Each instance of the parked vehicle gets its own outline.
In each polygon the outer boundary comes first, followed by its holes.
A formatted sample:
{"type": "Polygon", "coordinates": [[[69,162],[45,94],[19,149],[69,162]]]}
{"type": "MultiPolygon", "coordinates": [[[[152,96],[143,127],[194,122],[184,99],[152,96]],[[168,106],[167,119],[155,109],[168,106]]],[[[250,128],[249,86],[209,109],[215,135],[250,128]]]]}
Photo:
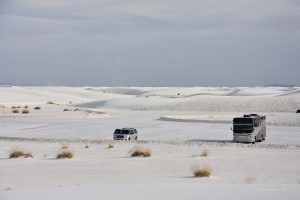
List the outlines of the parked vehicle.
{"type": "Polygon", "coordinates": [[[136,129],[134,128],[124,128],[120,129],[116,129],[114,132],[113,136],[114,140],[137,140],[138,137],[138,133],[136,129]]]}
{"type": "Polygon", "coordinates": [[[242,117],[238,117],[233,119],[233,142],[249,142],[254,143],[258,141],[260,142],[266,139],[266,116],[261,116],[257,114],[246,114],[242,117]]]}

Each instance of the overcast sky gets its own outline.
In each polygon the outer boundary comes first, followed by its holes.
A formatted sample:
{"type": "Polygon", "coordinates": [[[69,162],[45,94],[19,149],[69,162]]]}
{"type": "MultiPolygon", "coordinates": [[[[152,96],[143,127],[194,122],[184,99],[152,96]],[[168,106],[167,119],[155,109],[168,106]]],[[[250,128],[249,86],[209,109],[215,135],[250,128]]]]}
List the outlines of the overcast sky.
{"type": "Polygon", "coordinates": [[[120,86],[124,85],[151,86],[251,86],[274,84],[283,84],[300,85],[300,0],[160,0],[0,0],[0,84],[53,85],[73,85],[120,86]]]}

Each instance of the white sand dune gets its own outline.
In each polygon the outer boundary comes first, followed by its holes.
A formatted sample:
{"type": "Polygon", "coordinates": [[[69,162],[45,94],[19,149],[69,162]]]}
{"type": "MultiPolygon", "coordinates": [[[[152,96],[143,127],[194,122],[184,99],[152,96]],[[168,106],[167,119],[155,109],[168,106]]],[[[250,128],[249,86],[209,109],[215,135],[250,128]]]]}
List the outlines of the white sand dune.
{"type": "Polygon", "coordinates": [[[157,87],[153,88],[131,87],[118,87],[114,88],[104,87],[20,87],[14,86],[12,87],[0,87],[1,100],[0,104],[26,104],[43,103],[49,101],[53,101],[59,103],[66,103],[71,102],[82,107],[93,108],[111,108],[122,109],[145,110],[171,110],[188,111],[239,112],[294,112],[299,109],[300,101],[300,87],[264,87],[246,88],[210,87],[174,88],[161,88],[157,87]]]}
{"type": "Polygon", "coordinates": [[[229,192],[235,196],[230,195],[230,199],[251,199],[255,197],[265,199],[295,199],[299,194],[299,182],[300,178],[299,163],[299,138],[300,116],[294,112],[300,107],[300,89],[296,87],[199,87],[183,88],[161,87],[28,87],[15,86],[0,88],[0,199],[80,199],[84,198],[93,199],[152,199],[162,198],[183,199],[197,199],[201,198],[218,199],[229,192]],[[254,145],[232,143],[232,133],[230,126],[232,118],[250,112],[256,112],[267,115],[268,124],[266,141],[254,145]],[[107,145],[111,140],[114,129],[123,127],[136,127],[139,133],[139,142],[116,142],[115,148],[108,150],[107,145]],[[213,170],[212,178],[193,178],[191,167],[196,164],[209,164],[213,170]],[[136,145],[149,146],[153,151],[153,156],[149,158],[131,158],[127,152],[136,145]],[[9,150],[17,146],[33,153],[34,159],[8,159],[9,150]],[[76,154],[73,160],[56,160],[55,155],[66,142],[76,154]],[[10,106],[20,106],[29,105],[30,114],[12,113],[10,106]],[[198,156],[204,148],[211,152],[207,158],[198,156]],[[42,110],[32,109],[38,105],[42,110]],[[89,149],[84,148],[86,143],[90,145],[89,149]],[[49,100],[56,104],[46,104],[49,100]],[[54,197],[52,193],[60,194],[54,197]]]}

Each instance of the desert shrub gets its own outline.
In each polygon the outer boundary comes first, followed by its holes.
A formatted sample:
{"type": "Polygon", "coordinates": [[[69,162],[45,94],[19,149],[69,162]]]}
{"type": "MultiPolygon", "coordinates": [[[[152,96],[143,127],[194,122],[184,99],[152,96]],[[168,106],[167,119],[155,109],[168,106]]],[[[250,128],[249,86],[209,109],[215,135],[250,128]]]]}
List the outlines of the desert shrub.
{"type": "Polygon", "coordinates": [[[89,146],[87,143],[85,146],[86,149],[90,147],[89,146]]]}
{"type": "Polygon", "coordinates": [[[38,106],[33,109],[37,110],[40,110],[42,108],[38,106]]]}
{"type": "Polygon", "coordinates": [[[11,109],[16,109],[16,106],[12,106],[11,109]]]}
{"type": "Polygon", "coordinates": [[[130,151],[131,157],[150,157],[152,154],[152,150],[149,148],[145,148],[138,146],[135,147],[131,150],[130,151]]]}
{"type": "Polygon", "coordinates": [[[16,108],[21,108],[21,106],[17,106],[16,108]]]}
{"type": "Polygon", "coordinates": [[[79,111],[79,109],[77,108],[75,108],[74,111],[79,111]]]}
{"type": "Polygon", "coordinates": [[[71,109],[64,108],[66,109],[62,110],[65,112],[66,111],[71,111],[71,109]]]}
{"type": "Polygon", "coordinates": [[[25,105],[24,108],[29,108],[29,106],[27,105],[25,105]]]}
{"type": "Polygon", "coordinates": [[[12,113],[19,113],[19,109],[18,108],[14,108],[13,110],[12,108],[12,113]]]}
{"type": "Polygon", "coordinates": [[[198,165],[197,165],[193,167],[193,173],[195,177],[210,177],[212,172],[212,169],[208,166],[204,166],[202,167],[198,165]]]}
{"type": "Polygon", "coordinates": [[[21,157],[28,158],[33,158],[32,154],[29,152],[24,152],[23,150],[17,149],[13,149],[10,153],[9,158],[17,158],[21,157]]]}
{"type": "Polygon", "coordinates": [[[22,111],[23,114],[28,114],[30,112],[28,108],[24,108],[22,111]]]}
{"type": "Polygon", "coordinates": [[[256,179],[254,177],[250,176],[246,177],[245,176],[245,181],[247,184],[251,184],[255,183],[256,179]]]}
{"type": "Polygon", "coordinates": [[[47,104],[56,104],[54,102],[50,101],[48,101],[47,104]]]}
{"type": "Polygon", "coordinates": [[[107,148],[112,149],[110,148],[114,148],[114,145],[110,143],[110,145],[109,143],[107,148]]]}
{"type": "Polygon", "coordinates": [[[72,151],[68,149],[66,149],[57,154],[56,158],[59,159],[66,159],[66,158],[70,159],[74,157],[74,155],[72,151]]]}
{"type": "Polygon", "coordinates": [[[210,152],[206,149],[204,149],[201,154],[200,156],[203,157],[207,157],[209,153],[210,152]]]}

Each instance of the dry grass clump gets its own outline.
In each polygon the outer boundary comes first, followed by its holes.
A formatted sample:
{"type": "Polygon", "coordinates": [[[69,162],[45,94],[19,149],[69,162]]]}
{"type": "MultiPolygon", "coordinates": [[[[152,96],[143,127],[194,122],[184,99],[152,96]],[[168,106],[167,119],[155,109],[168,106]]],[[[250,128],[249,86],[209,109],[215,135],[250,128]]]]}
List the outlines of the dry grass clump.
{"type": "Polygon", "coordinates": [[[254,177],[250,176],[246,177],[245,176],[245,181],[247,184],[251,184],[255,183],[256,179],[254,177]]]}
{"type": "Polygon", "coordinates": [[[75,108],[74,111],[79,111],[79,109],[77,108],[75,108]]]}
{"type": "Polygon", "coordinates": [[[16,106],[12,106],[11,109],[16,109],[16,106]]]}
{"type": "Polygon", "coordinates": [[[30,112],[29,109],[30,108],[24,108],[22,111],[23,114],[28,114],[30,112]]]}
{"type": "Polygon", "coordinates": [[[66,111],[73,111],[70,109],[65,108],[63,111],[65,112],[66,111]]]}
{"type": "Polygon", "coordinates": [[[24,108],[29,108],[29,106],[27,105],[25,105],[24,108]]]}
{"type": "Polygon", "coordinates": [[[70,159],[74,157],[74,155],[72,151],[68,149],[66,149],[57,154],[56,158],[59,159],[66,159],[66,158],[70,159]]]}
{"type": "Polygon", "coordinates": [[[203,157],[207,157],[209,153],[210,152],[206,149],[204,149],[201,154],[200,156],[203,157]]]}
{"type": "Polygon", "coordinates": [[[149,148],[145,148],[138,146],[135,147],[130,151],[131,157],[151,157],[152,153],[152,150],[149,148]]]}
{"type": "Polygon", "coordinates": [[[197,165],[195,166],[194,166],[192,170],[193,170],[193,173],[195,177],[210,177],[212,172],[212,169],[208,166],[204,166],[202,167],[198,165],[197,165]]]}
{"type": "Polygon", "coordinates": [[[29,152],[24,152],[23,150],[17,149],[13,149],[10,153],[9,158],[17,158],[21,157],[26,158],[33,158],[32,154],[29,152]]]}
{"type": "Polygon", "coordinates": [[[33,109],[37,110],[40,110],[42,108],[38,106],[33,109]]]}
{"type": "Polygon", "coordinates": [[[48,101],[47,104],[56,104],[54,102],[50,101],[48,101]]]}
{"type": "Polygon", "coordinates": [[[90,147],[89,146],[87,143],[85,146],[86,149],[90,147]]]}
{"type": "Polygon", "coordinates": [[[107,148],[109,149],[114,148],[114,145],[110,143],[110,145],[109,143],[107,148]]]}
{"type": "Polygon", "coordinates": [[[13,108],[12,111],[12,113],[19,113],[20,112],[18,108],[13,108]]]}

